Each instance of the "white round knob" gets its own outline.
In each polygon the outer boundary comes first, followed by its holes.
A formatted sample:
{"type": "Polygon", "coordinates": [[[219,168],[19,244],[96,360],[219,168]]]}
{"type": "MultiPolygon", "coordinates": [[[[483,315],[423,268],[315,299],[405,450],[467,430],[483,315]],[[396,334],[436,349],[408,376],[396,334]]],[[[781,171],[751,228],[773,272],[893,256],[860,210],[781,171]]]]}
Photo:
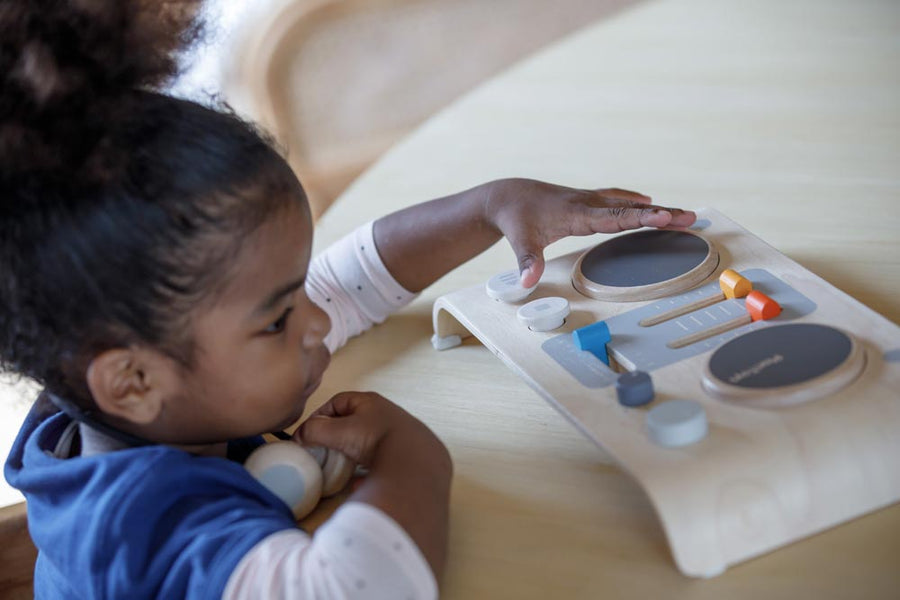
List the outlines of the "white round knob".
{"type": "Polygon", "coordinates": [[[345,455],[339,451],[321,446],[302,446],[316,461],[322,471],[323,476],[322,497],[329,497],[339,492],[347,485],[355,470],[356,465],[345,455]]]}
{"type": "Polygon", "coordinates": [[[523,287],[520,282],[520,276],[518,270],[509,270],[496,275],[486,282],[486,294],[493,299],[509,303],[514,303],[524,299],[532,293],[538,284],[528,288],[523,287]]]}
{"type": "Polygon", "coordinates": [[[661,446],[672,448],[686,446],[697,442],[705,438],[708,432],[708,424],[705,409],[697,401],[678,399],[660,403],[648,411],[646,418],[648,433],[652,441],[661,446]]]}
{"type": "Polygon", "coordinates": [[[321,497],[323,485],[323,471],[314,457],[297,443],[289,441],[279,441],[262,445],[253,452],[244,463],[244,467],[265,487],[291,508],[295,519],[300,519],[310,513],[321,497]]]}
{"type": "Polygon", "coordinates": [[[535,300],[524,305],[517,310],[517,318],[533,331],[540,332],[549,331],[562,326],[570,312],[569,302],[563,297],[547,297],[535,300]]]}

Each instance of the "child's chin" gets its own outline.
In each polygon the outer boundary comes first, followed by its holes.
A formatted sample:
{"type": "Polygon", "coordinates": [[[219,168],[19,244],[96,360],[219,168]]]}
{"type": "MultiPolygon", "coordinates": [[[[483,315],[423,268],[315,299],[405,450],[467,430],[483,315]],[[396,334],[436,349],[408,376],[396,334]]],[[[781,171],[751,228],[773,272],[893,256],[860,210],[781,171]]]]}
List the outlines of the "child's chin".
{"type": "Polygon", "coordinates": [[[297,423],[302,416],[306,405],[306,397],[299,404],[299,406],[293,410],[291,414],[285,417],[285,419],[274,429],[280,431],[290,427],[297,423]]]}
{"type": "Polygon", "coordinates": [[[321,384],[322,380],[322,375],[313,380],[308,383],[304,389],[301,395],[304,407],[305,406],[306,400],[318,389],[321,384]]]}

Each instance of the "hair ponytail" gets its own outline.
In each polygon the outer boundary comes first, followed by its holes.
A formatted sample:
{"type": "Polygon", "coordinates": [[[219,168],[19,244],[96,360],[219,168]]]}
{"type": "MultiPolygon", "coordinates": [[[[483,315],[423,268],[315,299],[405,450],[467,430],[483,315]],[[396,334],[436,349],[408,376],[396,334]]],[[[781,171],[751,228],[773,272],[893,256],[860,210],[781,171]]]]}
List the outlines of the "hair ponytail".
{"type": "Polygon", "coordinates": [[[1,0],[0,5],[0,360],[3,368],[35,377],[57,394],[85,398],[84,369],[91,356],[107,348],[136,343],[151,344],[186,364],[192,354],[185,314],[210,292],[242,237],[288,201],[303,201],[302,190],[283,160],[253,127],[230,114],[166,96],[158,90],[177,73],[177,53],[197,39],[199,27],[193,22],[200,0],[1,0]]]}
{"type": "Polygon", "coordinates": [[[69,180],[90,180],[108,172],[109,159],[99,155],[105,135],[128,114],[129,98],[138,90],[153,90],[167,81],[177,73],[177,53],[191,44],[198,36],[199,28],[192,19],[200,0],[157,1],[99,0],[4,0],[0,5],[0,159],[6,186],[15,186],[17,177],[37,176],[64,177],[69,180]]]}

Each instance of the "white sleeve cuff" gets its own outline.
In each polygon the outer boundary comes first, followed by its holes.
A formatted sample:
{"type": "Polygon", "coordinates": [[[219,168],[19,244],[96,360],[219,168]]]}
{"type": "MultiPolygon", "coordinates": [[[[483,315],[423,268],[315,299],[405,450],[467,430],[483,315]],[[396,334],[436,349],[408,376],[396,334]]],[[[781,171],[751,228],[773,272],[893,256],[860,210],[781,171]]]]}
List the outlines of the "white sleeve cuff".
{"type": "Polygon", "coordinates": [[[331,319],[331,329],[325,340],[325,344],[332,352],[346,343],[348,339],[385,320],[388,316],[412,301],[417,296],[402,287],[390,273],[379,255],[374,241],[373,222],[369,222],[333,244],[312,261],[307,278],[306,289],[310,299],[325,311],[331,319]]]}

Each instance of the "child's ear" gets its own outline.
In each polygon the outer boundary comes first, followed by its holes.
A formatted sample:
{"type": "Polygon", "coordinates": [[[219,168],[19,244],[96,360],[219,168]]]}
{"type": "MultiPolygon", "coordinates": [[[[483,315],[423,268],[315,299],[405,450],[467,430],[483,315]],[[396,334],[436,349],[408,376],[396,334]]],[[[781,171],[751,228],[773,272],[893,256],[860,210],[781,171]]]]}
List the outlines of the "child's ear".
{"type": "Polygon", "coordinates": [[[104,413],[136,424],[145,425],[154,422],[162,412],[164,401],[170,392],[165,387],[165,383],[171,379],[160,371],[169,367],[152,351],[132,347],[111,349],[94,357],[88,367],[86,375],[87,383],[97,407],[104,413]]]}

